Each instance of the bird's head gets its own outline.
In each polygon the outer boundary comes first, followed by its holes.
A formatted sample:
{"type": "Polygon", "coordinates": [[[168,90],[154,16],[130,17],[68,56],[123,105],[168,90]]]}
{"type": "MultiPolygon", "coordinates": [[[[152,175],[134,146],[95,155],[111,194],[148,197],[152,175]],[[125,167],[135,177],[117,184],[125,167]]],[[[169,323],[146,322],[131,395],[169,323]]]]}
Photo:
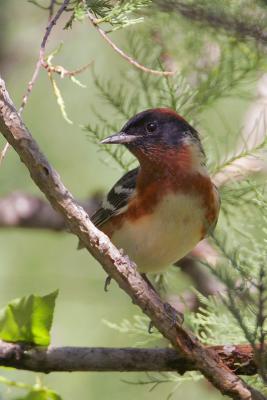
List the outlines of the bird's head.
{"type": "Polygon", "coordinates": [[[197,131],[191,126],[180,116],[173,110],[166,108],[157,108],[143,111],[130,119],[123,127],[120,132],[112,135],[101,141],[102,144],[123,144],[138,158],[141,163],[145,159],[153,160],[160,163],[167,159],[172,155],[178,159],[180,153],[180,156],[185,155],[185,149],[187,153],[187,157],[196,157],[200,164],[204,162],[205,156],[197,131]]]}

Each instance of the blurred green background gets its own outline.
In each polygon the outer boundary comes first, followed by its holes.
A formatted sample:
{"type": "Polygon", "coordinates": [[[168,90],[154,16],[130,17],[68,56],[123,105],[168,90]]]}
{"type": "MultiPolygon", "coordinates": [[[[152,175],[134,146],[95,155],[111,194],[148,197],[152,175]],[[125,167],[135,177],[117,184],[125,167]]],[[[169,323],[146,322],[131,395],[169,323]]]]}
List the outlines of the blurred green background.
{"type": "MultiPolygon", "coordinates": [[[[100,266],[84,251],[76,252],[77,239],[69,234],[10,229],[0,231],[0,306],[4,306],[11,299],[33,293],[46,294],[58,288],[59,296],[57,301],[52,334],[52,345],[109,346],[113,347],[133,346],[137,338],[114,331],[102,323],[103,318],[118,323],[125,318],[130,318],[139,312],[126,295],[113,282],[108,293],[103,292],[105,275],[100,266]]],[[[94,121],[91,105],[105,113],[106,109],[95,88],[90,68],[79,77],[88,88],[80,88],[67,79],[58,81],[65,101],[68,114],[74,123],[70,125],[64,121],[57,105],[46,72],[42,70],[23,114],[24,120],[50,162],[59,172],[65,184],[77,198],[84,198],[99,189],[106,190],[122,173],[113,166],[105,165],[95,146],[91,144],[79,125],[94,121]]],[[[34,68],[46,23],[46,13],[24,0],[0,0],[1,12],[0,71],[6,81],[8,89],[18,107],[34,68]]],[[[56,391],[66,400],[82,399],[165,399],[173,388],[171,383],[161,385],[150,393],[150,386],[124,384],[123,379],[136,380],[145,378],[145,374],[99,373],[55,373],[48,376],[40,375],[44,384],[56,391]]],[[[48,52],[55,48],[63,40],[65,46],[54,62],[72,70],[93,60],[98,76],[106,76],[119,83],[121,78],[120,71],[132,68],[119,58],[85,20],[82,24],[74,24],[73,30],[63,31],[61,23],[56,27],[49,41],[48,52]]],[[[39,194],[28,173],[14,151],[10,150],[0,170],[0,196],[17,190],[39,194]]],[[[220,395],[207,383],[190,383],[178,387],[173,399],[221,399],[220,395]]],[[[245,108],[244,100],[227,105],[228,116],[236,127],[245,108]]],[[[31,373],[2,369],[1,373],[9,378],[34,383],[36,376],[31,373]]],[[[16,393],[15,389],[9,392],[3,385],[0,389],[1,399],[13,398],[16,393]]],[[[216,112],[210,112],[202,117],[207,125],[212,125],[216,119],[216,112]]],[[[123,43],[124,32],[114,35],[116,42],[123,43]]],[[[181,288],[188,282],[181,277],[181,288]]],[[[0,147],[4,147],[4,141],[0,136],[0,147]]]]}

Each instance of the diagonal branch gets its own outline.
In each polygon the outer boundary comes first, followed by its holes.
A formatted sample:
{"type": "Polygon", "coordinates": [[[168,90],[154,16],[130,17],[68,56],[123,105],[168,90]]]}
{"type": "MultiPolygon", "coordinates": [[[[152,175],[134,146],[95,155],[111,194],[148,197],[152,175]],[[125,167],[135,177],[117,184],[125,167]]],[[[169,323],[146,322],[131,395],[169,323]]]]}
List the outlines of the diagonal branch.
{"type": "MultiPolygon", "coordinates": [[[[185,372],[195,370],[195,365],[190,361],[178,354],[176,350],[169,348],[159,348],[155,349],[145,348],[114,348],[64,347],[49,347],[49,348],[30,346],[25,344],[9,343],[0,341],[0,366],[10,367],[44,373],[54,372],[101,371],[110,371],[114,372],[119,371],[129,372],[138,371],[153,371],[157,372],[170,371],[174,371],[184,374],[185,372]]],[[[215,351],[224,361],[227,366],[238,374],[247,375],[253,375],[257,372],[257,368],[253,359],[254,355],[253,351],[250,345],[228,345],[224,346],[216,346],[210,347],[210,350],[215,351]]]]}
{"type": "Polygon", "coordinates": [[[136,270],[136,266],[111,243],[107,236],[93,225],[84,209],[76,202],[72,195],[63,184],[58,174],[49,163],[28,130],[23,123],[13,104],[5,87],[5,82],[1,78],[0,83],[0,129],[3,135],[16,151],[29,171],[32,179],[45,195],[53,207],[62,215],[67,226],[83,243],[86,248],[102,266],[108,275],[112,277],[125,292],[129,295],[132,300],[151,320],[154,325],[161,333],[179,352],[184,358],[193,364],[195,369],[201,372],[221,393],[229,396],[234,399],[247,400],[261,400],[266,399],[261,393],[247,384],[227,367],[220,356],[214,351],[205,347],[190,333],[183,328],[176,320],[174,324],[174,316],[166,311],[166,307],[159,297],[142,278],[136,270]]]}

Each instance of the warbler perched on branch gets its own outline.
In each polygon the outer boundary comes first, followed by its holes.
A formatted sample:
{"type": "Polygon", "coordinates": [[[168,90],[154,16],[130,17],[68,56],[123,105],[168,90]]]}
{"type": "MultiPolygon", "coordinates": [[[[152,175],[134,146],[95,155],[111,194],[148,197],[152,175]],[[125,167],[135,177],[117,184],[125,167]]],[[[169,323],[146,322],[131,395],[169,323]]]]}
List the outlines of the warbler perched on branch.
{"type": "Polygon", "coordinates": [[[141,273],[154,272],[160,272],[169,265],[179,260],[192,250],[196,245],[200,241],[214,229],[218,216],[220,204],[218,192],[209,175],[205,165],[205,155],[197,131],[173,110],[166,108],[158,108],[144,111],[131,118],[123,127],[120,132],[106,138],[100,143],[107,144],[123,144],[138,160],[140,165],[123,176],[113,187],[105,198],[101,207],[91,217],[92,222],[107,235],[118,248],[122,248],[125,252],[137,265],[138,269],[141,273]]]}

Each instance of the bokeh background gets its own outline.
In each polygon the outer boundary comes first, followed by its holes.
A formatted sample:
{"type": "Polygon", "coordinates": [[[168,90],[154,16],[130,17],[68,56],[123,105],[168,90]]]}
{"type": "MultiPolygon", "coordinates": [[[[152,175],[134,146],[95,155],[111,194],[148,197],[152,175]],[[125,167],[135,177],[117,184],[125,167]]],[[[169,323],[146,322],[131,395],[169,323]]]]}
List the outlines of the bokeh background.
{"type": "MultiPolygon", "coordinates": [[[[84,251],[76,251],[77,239],[69,234],[27,230],[1,229],[0,234],[0,306],[4,306],[9,300],[33,293],[46,294],[58,288],[59,296],[57,301],[52,332],[52,344],[57,345],[122,347],[135,345],[138,338],[112,330],[104,324],[103,319],[119,324],[124,319],[132,319],[139,311],[113,282],[108,293],[103,292],[105,274],[100,266],[84,251]]],[[[117,117],[108,113],[108,109],[95,88],[92,72],[90,68],[78,78],[87,86],[84,90],[67,79],[58,80],[69,117],[74,121],[71,126],[62,117],[45,70],[41,72],[23,114],[24,120],[50,162],[59,172],[65,184],[77,198],[84,199],[98,190],[106,191],[121,174],[114,164],[105,164],[96,146],[91,143],[80,125],[93,122],[95,118],[92,105],[108,119],[117,117]]],[[[47,18],[46,13],[29,2],[20,0],[0,0],[0,71],[6,81],[8,89],[16,105],[19,106],[35,65],[47,18]]],[[[40,374],[39,378],[48,386],[59,393],[64,400],[83,399],[165,399],[174,387],[171,383],[159,385],[154,391],[148,391],[152,386],[126,384],[123,380],[137,381],[145,378],[145,374],[115,373],[54,373],[47,376],[40,374]]],[[[123,61],[87,22],[73,24],[73,30],[62,30],[63,24],[56,26],[49,41],[48,52],[57,47],[62,40],[65,46],[54,62],[73,70],[93,60],[94,69],[99,77],[112,79],[114,83],[121,83],[123,71],[131,70],[131,66],[123,61]]],[[[14,151],[10,150],[0,169],[0,196],[18,190],[39,195],[39,191],[32,182],[27,171],[14,151]]],[[[236,98],[229,101],[220,101],[215,109],[204,112],[202,116],[202,124],[208,130],[224,131],[218,115],[218,110],[230,121],[232,130],[238,127],[248,111],[249,99],[236,98]]],[[[179,387],[173,395],[173,399],[221,399],[220,395],[205,382],[196,383],[188,382],[179,387]]],[[[2,369],[0,373],[9,378],[31,383],[35,382],[37,375],[27,372],[2,369]]],[[[0,386],[0,398],[6,399],[21,395],[16,389],[9,390],[4,386],[0,386]]],[[[190,283],[177,269],[177,292],[183,290],[190,283]]],[[[114,33],[114,40],[123,46],[126,32],[114,33]]],[[[4,141],[0,136],[0,147],[4,147],[4,141]]]]}

